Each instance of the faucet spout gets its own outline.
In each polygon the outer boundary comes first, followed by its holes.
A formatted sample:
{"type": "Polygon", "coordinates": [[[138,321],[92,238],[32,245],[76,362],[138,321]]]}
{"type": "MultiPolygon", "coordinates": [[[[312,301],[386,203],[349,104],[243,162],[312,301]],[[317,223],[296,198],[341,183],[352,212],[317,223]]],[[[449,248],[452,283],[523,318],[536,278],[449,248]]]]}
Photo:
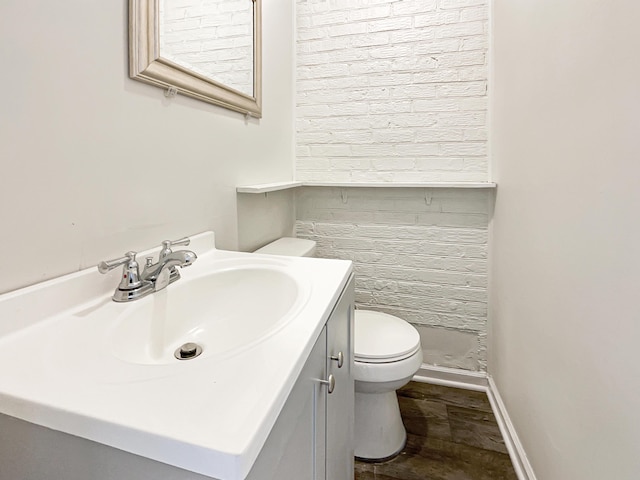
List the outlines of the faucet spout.
{"type": "Polygon", "coordinates": [[[140,276],[141,281],[155,282],[164,269],[168,269],[172,276],[180,276],[175,268],[176,266],[185,267],[191,266],[197,258],[196,254],[194,252],[187,250],[180,250],[169,254],[160,259],[157,264],[147,264],[140,276]]]}

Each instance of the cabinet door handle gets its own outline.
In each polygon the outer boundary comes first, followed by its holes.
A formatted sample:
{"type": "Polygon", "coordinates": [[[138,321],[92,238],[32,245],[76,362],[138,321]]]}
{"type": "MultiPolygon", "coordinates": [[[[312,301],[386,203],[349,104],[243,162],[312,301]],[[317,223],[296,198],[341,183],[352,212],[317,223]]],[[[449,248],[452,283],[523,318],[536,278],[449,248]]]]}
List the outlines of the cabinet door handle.
{"type": "Polygon", "coordinates": [[[337,362],[338,369],[339,367],[340,369],[343,365],[344,361],[344,356],[342,352],[340,350],[337,355],[331,356],[330,359],[337,362]]]}
{"type": "Polygon", "coordinates": [[[328,386],[328,390],[327,390],[329,394],[333,393],[333,392],[335,388],[335,377],[331,374],[330,374],[327,380],[319,380],[320,383],[328,386]]]}

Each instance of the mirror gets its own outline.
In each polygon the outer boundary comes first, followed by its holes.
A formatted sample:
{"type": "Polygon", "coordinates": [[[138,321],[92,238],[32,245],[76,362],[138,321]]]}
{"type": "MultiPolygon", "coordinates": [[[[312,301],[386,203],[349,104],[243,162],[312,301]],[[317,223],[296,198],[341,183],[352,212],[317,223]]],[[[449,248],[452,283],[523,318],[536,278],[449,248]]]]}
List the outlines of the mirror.
{"type": "Polygon", "coordinates": [[[261,0],[202,0],[193,2],[188,6],[178,0],[129,0],[129,30],[130,78],[166,88],[169,93],[181,93],[211,103],[256,117],[261,118],[261,0]]]}

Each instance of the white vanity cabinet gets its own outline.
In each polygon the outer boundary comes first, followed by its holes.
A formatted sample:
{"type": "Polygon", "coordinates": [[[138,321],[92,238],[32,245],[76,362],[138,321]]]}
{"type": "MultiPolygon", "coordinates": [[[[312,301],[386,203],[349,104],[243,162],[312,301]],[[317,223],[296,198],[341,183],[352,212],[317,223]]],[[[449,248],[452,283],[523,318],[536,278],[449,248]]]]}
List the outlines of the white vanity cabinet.
{"type": "MultiPolygon", "coordinates": [[[[353,421],[354,387],[352,372],[353,357],[354,281],[351,275],[303,367],[268,437],[246,479],[253,480],[352,480],[354,475],[353,421]],[[335,382],[332,392],[328,394],[330,375],[335,382]]],[[[0,479],[59,480],[205,480],[212,478],[76,436],[47,428],[0,413],[0,479]]],[[[248,377],[244,394],[260,396],[260,392],[252,388],[252,379],[248,377]]],[[[273,377],[278,372],[263,372],[273,377]]],[[[258,365],[256,375],[260,375],[258,365]]]]}

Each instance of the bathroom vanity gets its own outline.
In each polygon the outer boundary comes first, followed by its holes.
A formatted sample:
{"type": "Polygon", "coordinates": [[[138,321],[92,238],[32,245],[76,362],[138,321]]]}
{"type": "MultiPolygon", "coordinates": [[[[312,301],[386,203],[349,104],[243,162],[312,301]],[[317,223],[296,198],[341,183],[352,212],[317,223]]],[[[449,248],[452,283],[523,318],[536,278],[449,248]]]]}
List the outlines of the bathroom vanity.
{"type": "Polygon", "coordinates": [[[214,248],[212,232],[192,237],[192,248],[199,258],[174,285],[134,302],[119,304],[109,299],[120,272],[103,276],[91,269],[0,296],[0,478],[43,480],[199,479],[212,478],[221,480],[314,479],[353,479],[353,378],[351,373],[353,345],[353,282],[351,262],[302,258],[286,258],[219,251],[214,248]],[[172,358],[176,346],[186,341],[202,344],[203,354],[186,362],[172,358]]]}

